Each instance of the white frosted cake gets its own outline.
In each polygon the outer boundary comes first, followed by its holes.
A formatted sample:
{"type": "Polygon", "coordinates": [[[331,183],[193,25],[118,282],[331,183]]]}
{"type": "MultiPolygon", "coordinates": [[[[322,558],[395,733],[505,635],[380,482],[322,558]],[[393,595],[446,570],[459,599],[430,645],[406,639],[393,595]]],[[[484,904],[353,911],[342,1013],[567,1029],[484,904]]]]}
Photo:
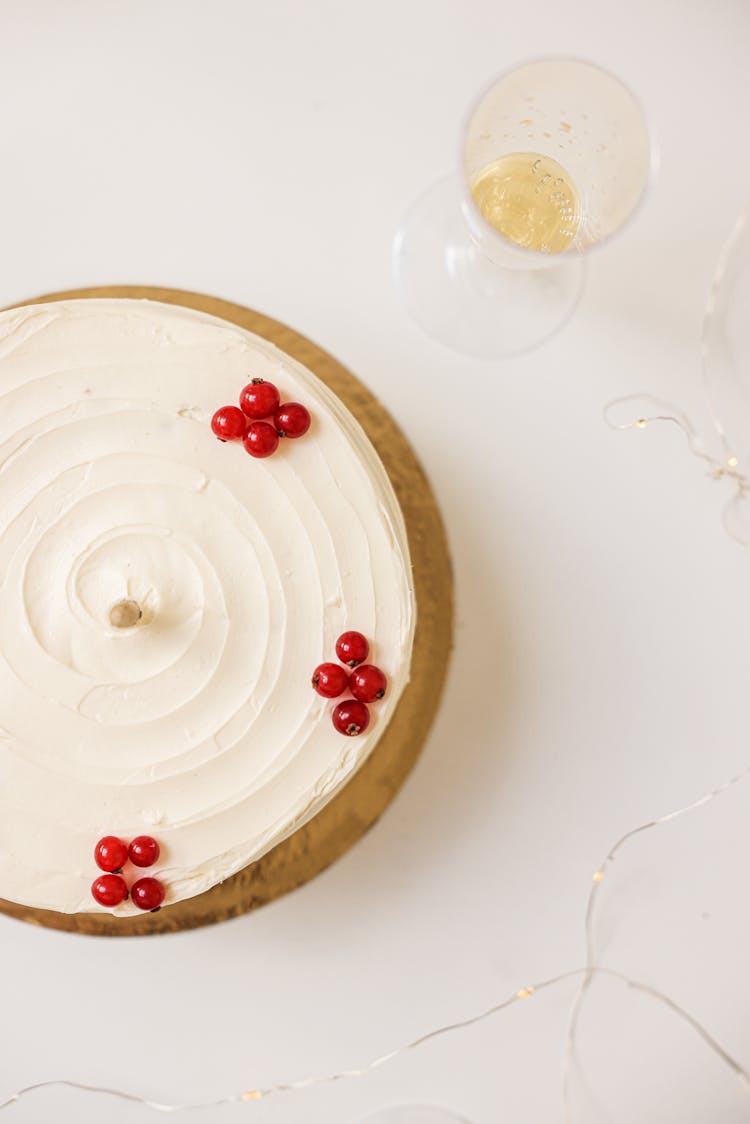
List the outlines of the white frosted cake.
{"type": "MultiPolygon", "coordinates": [[[[167,905],[198,894],[257,859],[318,812],[358,769],[381,737],[409,676],[415,612],[407,538],[400,508],[383,466],[358,422],[312,373],[265,341],[221,320],[182,307],[132,300],[72,300],[0,313],[0,899],[70,914],[105,909],[92,899],[95,843],[105,835],[128,841],[145,834],[158,842],[159,858],[150,871],[123,870],[127,883],[146,873],[161,880],[167,905]],[[261,459],[248,455],[241,441],[218,441],[211,428],[212,414],[255,378],[276,384],[284,400],[303,404],[313,420],[308,433],[261,459]],[[334,705],[310,687],[315,666],[335,658],[336,639],[349,629],[363,634],[388,683],[385,696],[370,707],[370,724],[357,736],[346,736],[331,722],[334,705]]],[[[131,896],[111,910],[125,916],[139,912],[131,896]]]]}

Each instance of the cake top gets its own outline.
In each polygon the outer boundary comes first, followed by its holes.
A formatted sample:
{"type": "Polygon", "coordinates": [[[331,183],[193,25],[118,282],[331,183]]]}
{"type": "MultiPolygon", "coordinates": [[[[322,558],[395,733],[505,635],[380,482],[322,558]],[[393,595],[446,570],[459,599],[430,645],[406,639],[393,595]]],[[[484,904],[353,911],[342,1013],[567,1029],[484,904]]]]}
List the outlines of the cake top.
{"type": "MultiPolygon", "coordinates": [[[[218,319],[182,307],[132,300],[73,300],[0,313],[0,898],[64,912],[92,910],[93,846],[102,835],[158,837],[167,904],[200,893],[259,857],[318,811],[354,772],[377,742],[408,679],[415,615],[407,538],[398,502],[380,460],[357,421],[312,373],[259,337],[218,319]],[[331,724],[331,705],[310,688],[310,675],[348,628],[364,632],[390,687],[365,733],[343,738],[331,724]],[[211,414],[254,377],[268,380],[310,412],[313,426],[303,440],[284,441],[267,460],[252,459],[239,443],[220,443],[210,430],[211,414]],[[131,604],[143,617],[115,620],[117,608],[131,604]]],[[[116,912],[135,912],[128,900],[116,912]]]]}

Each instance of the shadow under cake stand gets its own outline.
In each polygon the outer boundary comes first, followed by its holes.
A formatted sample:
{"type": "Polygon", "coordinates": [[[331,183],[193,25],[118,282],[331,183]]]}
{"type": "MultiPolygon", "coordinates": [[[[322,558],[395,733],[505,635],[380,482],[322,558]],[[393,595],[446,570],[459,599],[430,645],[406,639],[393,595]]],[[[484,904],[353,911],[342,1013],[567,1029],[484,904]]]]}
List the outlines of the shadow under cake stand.
{"type": "Polygon", "coordinates": [[[85,934],[130,936],[176,931],[214,923],[243,914],[273,900],[307,882],[341,856],[374,824],[398,791],[418,757],[438,707],[450,658],[453,624],[453,584],[450,557],[441,517],[428,481],[408,441],[375,396],[327,352],[287,326],[243,306],[193,292],[140,286],[110,286],[53,293],[23,304],[87,298],[142,298],[188,307],[222,318],[267,339],[315,373],[343,402],[362,425],[385,466],[404,515],[412,561],[417,613],[411,678],[386,729],[370,756],[346,786],[311,820],[253,864],[200,895],[170,905],[156,913],[123,918],[104,913],[67,914],[27,907],[0,899],[0,913],[40,926],[85,934]]]}

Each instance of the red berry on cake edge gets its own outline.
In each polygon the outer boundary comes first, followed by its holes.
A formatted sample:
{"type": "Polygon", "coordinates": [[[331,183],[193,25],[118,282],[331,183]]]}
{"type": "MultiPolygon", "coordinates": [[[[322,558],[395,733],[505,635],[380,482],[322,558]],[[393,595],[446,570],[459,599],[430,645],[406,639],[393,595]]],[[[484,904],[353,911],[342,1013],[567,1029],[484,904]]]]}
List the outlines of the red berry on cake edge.
{"type": "Polygon", "coordinates": [[[154,912],[160,908],[165,896],[164,887],[158,879],[151,877],[144,877],[135,882],[131,888],[131,897],[134,904],[141,910],[154,912]]]}
{"type": "Polygon", "coordinates": [[[214,413],[211,422],[211,428],[214,434],[222,441],[237,440],[244,436],[247,426],[247,420],[241,409],[235,406],[223,406],[214,413]]]}
{"type": "Polygon", "coordinates": [[[151,866],[158,861],[160,854],[160,847],[156,840],[149,836],[137,836],[130,844],[128,850],[128,855],[132,863],[136,866],[143,868],[151,866]]]}
{"type": "Polygon", "coordinates": [[[349,688],[354,698],[364,703],[370,703],[383,698],[386,692],[387,682],[385,674],[377,666],[364,664],[359,666],[352,672],[349,683],[349,688]]]}
{"type": "Polygon", "coordinates": [[[91,893],[97,903],[108,908],[114,908],[128,898],[128,890],[125,881],[119,874],[107,873],[98,877],[91,885],[91,893]]]}
{"type": "Polygon", "coordinates": [[[338,664],[330,663],[320,664],[315,670],[312,677],[312,686],[318,694],[325,698],[336,698],[342,694],[349,684],[349,673],[338,664]]]}
{"type": "Polygon", "coordinates": [[[354,631],[347,631],[340,636],[336,643],[336,654],[340,661],[352,668],[365,661],[369,653],[369,645],[367,640],[361,633],[354,631]]]}
{"type": "Polygon", "coordinates": [[[363,732],[369,724],[370,716],[367,706],[362,702],[355,700],[346,700],[336,705],[332,713],[332,721],[336,730],[347,736],[356,736],[363,732]]]}
{"type": "Polygon", "coordinates": [[[251,423],[248,429],[243,444],[247,452],[255,458],[264,458],[270,456],[276,451],[279,443],[279,438],[273,426],[267,422],[260,421],[251,423]]]}
{"type": "Polygon", "coordinates": [[[254,378],[240,393],[239,404],[243,413],[252,420],[261,420],[271,417],[279,407],[280,401],[279,392],[275,385],[260,378],[254,378]]]}
{"type": "Polygon", "coordinates": [[[102,837],[97,843],[94,850],[94,858],[98,867],[105,872],[118,874],[121,870],[128,858],[128,847],[119,837],[111,836],[102,837]]]}
{"type": "Polygon", "coordinates": [[[300,403],[291,402],[281,404],[274,414],[274,423],[279,436],[294,439],[301,437],[310,429],[311,417],[309,411],[300,403]]]}

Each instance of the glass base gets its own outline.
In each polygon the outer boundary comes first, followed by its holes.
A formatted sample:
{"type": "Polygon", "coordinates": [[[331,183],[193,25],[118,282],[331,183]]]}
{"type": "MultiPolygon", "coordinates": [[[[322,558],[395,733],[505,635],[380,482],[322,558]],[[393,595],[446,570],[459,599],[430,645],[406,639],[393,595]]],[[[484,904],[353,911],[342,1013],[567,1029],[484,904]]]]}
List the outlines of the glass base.
{"type": "Polygon", "coordinates": [[[585,268],[584,259],[573,255],[558,265],[530,270],[502,268],[487,258],[471,240],[461,208],[461,187],[457,175],[439,181],[412,205],[396,235],[393,248],[394,279],[400,295],[411,316],[427,334],[459,353],[489,360],[523,354],[551,339],[571,317],[583,291],[585,268]]]}
{"type": "Polygon", "coordinates": [[[402,1105],[383,1110],[367,1118],[361,1124],[469,1124],[469,1122],[449,1111],[431,1106],[423,1105],[402,1105]]]}

